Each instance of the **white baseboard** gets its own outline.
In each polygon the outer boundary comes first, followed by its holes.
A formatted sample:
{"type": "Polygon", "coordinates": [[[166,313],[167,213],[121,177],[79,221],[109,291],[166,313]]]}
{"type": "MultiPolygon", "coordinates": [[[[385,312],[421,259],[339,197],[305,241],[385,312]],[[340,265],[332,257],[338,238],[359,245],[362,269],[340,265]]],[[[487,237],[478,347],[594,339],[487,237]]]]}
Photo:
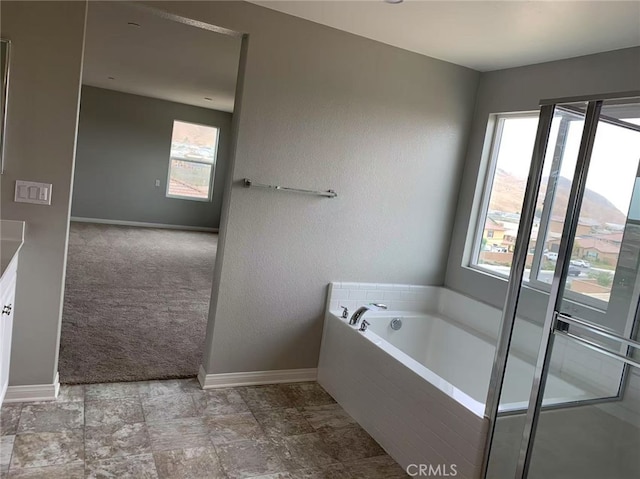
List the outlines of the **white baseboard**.
{"type": "Polygon", "coordinates": [[[198,379],[203,389],[270,384],[313,381],[317,380],[317,368],[281,370],[261,371],[231,373],[211,374],[207,374],[202,366],[200,366],[198,379]]]}
{"type": "Polygon", "coordinates": [[[154,223],[119,220],[115,220],[96,218],[77,217],[72,216],[69,221],[78,222],[102,224],[115,225],[139,227],[149,228],[170,229],[192,231],[198,231],[216,233],[220,230],[217,228],[201,227],[154,223]]]}
{"type": "Polygon", "coordinates": [[[57,373],[53,384],[49,384],[33,385],[9,386],[6,393],[3,404],[12,403],[25,402],[44,401],[55,400],[58,395],[60,386],[58,373],[57,373]]]}

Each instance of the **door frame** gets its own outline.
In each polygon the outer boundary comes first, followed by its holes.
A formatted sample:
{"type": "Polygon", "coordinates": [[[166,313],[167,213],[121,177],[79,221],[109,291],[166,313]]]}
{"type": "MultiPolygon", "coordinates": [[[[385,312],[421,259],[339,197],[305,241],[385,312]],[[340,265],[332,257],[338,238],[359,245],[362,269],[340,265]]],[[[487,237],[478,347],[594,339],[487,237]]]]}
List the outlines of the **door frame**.
{"type": "MultiPolygon", "coordinates": [[[[217,302],[229,214],[231,193],[236,161],[239,130],[245,86],[245,80],[250,36],[249,32],[242,32],[182,16],[153,6],[142,4],[132,0],[125,0],[121,2],[131,8],[141,10],[167,20],[231,37],[240,39],[241,43],[235,89],[234,104],[231,121],[228,162],[225,172],[220,221],[218,231],[218,243],[213,274],[213,278],[205,336],[202,340],[204,344],[204,357],[203,361],[205,365],[212,352],[212,341],[214,321],[212,315],[217,302]]],[[[61,339],[59,332],[58,336],[54,366],[55,375],[54,383],[58,385],[58,364],[60,351],[61,339]]],[[[69,212],[67,218],[65,253],[65,271],[66,271],[67,253],[71,219],[69,206],[69,212]]],[[[75,138],[77,143],[79,127],[79,109],[77,110],[75,138]]],[[[64,297],[66,286],[64,273],[62,280],[61,296],[64,297]]],[[[58,320],[58,332],[62,324],[62,308],[58,320]]],[[[200,377],[203,368],[201,364],[199,370],[194,372],[194,376],[200,377]]],[[[73,196],[73,180],[70,186],[70,206],[73,196]]],[[[87,15],[85,15],[84,26],[84,38],[87,31],[87,15]]],[[[81,89],[83,72],[81,68],[79,85],[81,89]]],[[[75,171],[75,160],[72,169],[72,178],[75,171]]],[[[88,1],[87,12],[90,5],[88,1]]]]}

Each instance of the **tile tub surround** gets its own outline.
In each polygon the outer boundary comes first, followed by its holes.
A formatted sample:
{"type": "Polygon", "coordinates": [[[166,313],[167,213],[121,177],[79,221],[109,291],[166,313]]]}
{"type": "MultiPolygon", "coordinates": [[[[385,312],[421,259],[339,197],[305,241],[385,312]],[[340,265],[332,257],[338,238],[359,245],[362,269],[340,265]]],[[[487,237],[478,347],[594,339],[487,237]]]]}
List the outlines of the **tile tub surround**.
{"type": "Polygon", "coordinates": [[[391,355],[381,346],[369,340],[353,327],[333,314],[328,314],[325,322],[318,374],[318,381],[359,424],[405,469],[412,464],[429,464],[442,467],[456,466],[458,478],[477,479],[480,475],[488,422],[482,415],[467,408],[391,355]]]}
{"type": "MultiPolygon", "coordinates": [[[[502,310],[444,287],[400,284],[333,282],[329,284],[327,299],[327,308],[330,312],[340,315],[342,311],[340,306],[346,306],[349,310],[349,316],[360,306],[375,302],[385,303],[391,311],[408,311],[424,313],[433,313],[473,330],[495,345],[501,320],[502,310]]],[[[556,339],[552,359],[551,370],[553,374],[569,382],[580,385],[593,397],[605,397],[614,396],[617,392],[620,375],[620,365],[614,360],[589,350],[562,337],[556,339]]],[[[542,325],[518,315],[512,340],[512,351],[519,357],[534,365],[538,353],[540,340],[542,333],[542,325]]]]}
{"type": "Polygon", "coordinates": [[[438,303],[439,287],[401,284],[362,283],[344,282],[331,282],[329,286],[327,301],[327,308],[331,311],[341,311],[341,306],[347,307],[350,315],[359,307],[371,303],[382,303],[388,306],[389,310],[398,311],[414,311],[425,312],[438,303]]]}
{"type": "MultiPolygon", "coordinates": [[[[330,283],[317,380],[385,449],[402,467],[426,459],[433,464],[457,464],[460,477],[478,477],[488,424],[483,417],[484,397],[477,387],[486,384],[482,375],[490,373],[501,314],[500,310],[446,288],[395,284],[330,283]],[[350,315],[358,306],[379,301],[388,305],[390,313],[369,313],[371,325],[364,335],[339,318],[342,306],[348,307],[350,315]],[[430,346],[428,363],[445,373],[440,377],[432,371],[422,372],[413,347],[428,344],[429,336],[420,336],[426,333],[441,334],[442,340],[430,346]],[[408,318],[401,332],[390,332],[401,351],[385,341],[388,336],[379,329],[379,319],[395,314],[408,318]],[[411,312],[449,324],[452,330],[410,329],[411,312]],[[464,330],[471,339],[485,343],[482,349],[456,335],[455,329],[464,330]],[[456,357],[447,357],[447,351],[457,351],[456,357]],[[459,391],[453,384],[467,387],[459,391]],[[469,394],[477,403],[467,401],[469,394]]],[[[554,348],[549,387],[562,386],[558,400],[565,401],[616,395],[621,369],[608,358],[560,339],[554,348]]],[[[518,316],[512,344],[512,351],[505,387],[506,396],[518,397],[523,390],[527,399],[542,330],[536,322],[518,316]]],[[[637,419],[637,408],[629,407],[635,390],[636,376],[631,375],[625,400],[602,406],[608,412],[622,418],[637,419]]]]}
{"type": "Polygon", "coordinates": [[[430,313],[450,319],[489,337],[496,337],[500,316],[499,310],[447,289],[434,286],[334,282],[329,285],[325,323],[317,379],[336,399],[385,449],[403,467],[416,463],[451,465],[456,464],[459,477],[479,478],[488,424],[482,413],[482,408],[472,411],[436,387],[384,350],[361,337],[360,333],[336,318],[342,312],[340,306],[347,306],[350,315],[360,306],[375,302],[386,303],[390,312],[430,313]]]}
{"type": "Polygon", "coordinates": [[[12,479],[25,478],[74,479],[117,477],[182,479],[233,478],[337,478],[390,479],[408,477],[400,466],[316,383],[298,383],[203,390],[195,379],[128,383],[97,384],[82,386],[62,386],[58,400],[49,402],[9,404],[1,407],[0,476],[12,479]]]}

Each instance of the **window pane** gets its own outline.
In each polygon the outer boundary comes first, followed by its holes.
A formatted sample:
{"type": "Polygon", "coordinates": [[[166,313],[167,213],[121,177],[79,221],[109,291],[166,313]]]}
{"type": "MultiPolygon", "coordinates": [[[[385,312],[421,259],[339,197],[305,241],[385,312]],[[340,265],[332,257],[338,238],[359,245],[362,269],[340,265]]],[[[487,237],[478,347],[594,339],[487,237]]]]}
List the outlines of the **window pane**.
{"type": "MultiPolygon", "coordinates": [[[[505,276],[509,274],[532,156],[539,117],[529,114],[519,116],[500,117],[498,133],[494,142],[495,171],[490,185],[491,191],[479,253],[475,264],[505,276]]],[[[552,278],[557,254],[557,245],[553,242],[560,239],[570,184],[580,140],[582,125],[581,115],[557,110],[552,121],[544,163],[531,237],[528,244],[529,255],[527,259],[524,280],[529,282],[532,267],[537,271],[533,278],[544,281],[552,278]],[[553,187],[551,201],[551,213],[547,218],[543,215],[548,187],[553,187]],[[536,249],[540,259],[536,261],[536,249]],[[557,170],[561,164],[562,170],[557,170]]]]}
{"type": "MultiPolygon", "coordinates": [[[[624,243],[623,239],[634,183],[626,180],[636,177],[640,155],[640,132],[606,121],[600,121],[596,135],[571,261],[566,287],[574,299],[590,297],[589,304],[598,306],[609,301],[614,281],[615,271],[624,243]]],[[[538,118],[525,113],[520,116],[499,116],[497,132],[493,140],[492,154],[495,162],[492,175],[485,188],[490,188],[481,237],[478,231],[477,255],[472,263],[504,276],[509,274],[538,122],[538,118]]],[[[528,244],[529,253],[523,279],[544,290],[552,282],[566,214],[567,203],[572,183],[584,122],[584,113],[559,108],[554,115],[547,148],[531,237],[528,244]]],[[[636,117],[626,116],[623,121],[634,124],[636,117]]]]}
{"type": "Polygon", "coordinates": [[[208,199],[210,195],[210,189],[212,184],[211,177],[216,157],[218,134],[218,129],[214,127],[183,122],[175,121],[173,126],[169,180],[167,195],[203,199],[208,199]]]}
{"type": "Polygon", "coordinates": [[[213,164],[215,160],[216,146],[217,141],[218,129],[213,127],[177,121],[175,121],[173,129],[171,149],[171,157],[188,160],[193,160],[213,164]]]}
{"type": "Polygon", "coordinates": [[[172,196],[177,196],[198,198],[205,199],[209,198],[209,190],[212,165],[179,160],[171,158],[170,178],[168,190],[168,194],[172,196]]]}
{"type": "Polygon", "coordinates": [[[515,242],[535,138],[537,130],[538,116],[527,115],[522,117],[508,117],[498,119],[498,127],[500,134],[496,136],[494,147],[495,169],[482,237],[476,264],[501,274],[508,275],[512,261],[515,242]]]}
{"type": "MultiPolygon", "coordinates": [[[[640,133],[600,121],[598,126],[587,179],[585,195],[582,202],[566,287],[570,291],[605,302],[609,301],[620,250],[633,188],[633,181],[629,180],[635,178],[640,150],[640,133]]],[[[537,276],[538,281],[551,284],[563,227],[565,221],[568,193],[571,183],[581,136],[582,122],[571,121],[564,149],[564,157],[558,175],[549,224],[544,241],[544,253],[537,276]]]]}
{"type": "Polygon", "coordinates": [[[553,125],[558,131],[554,140],[549,142],[546,156],[553,155],[551,160],[545,162],[542,183],[538,199],[537,217],[540,223],[536,235],[536,243],[541,243],[539,250],[541,254],[534,277],[544,283],[551,284],[559,251],[559,247],[566,215],[567,204],[572,183],[584,124],[582,115],[573,116],[567,112],[554,116],[553,125]],[[544,205],[548,201],[550,207],[545,210],[544,205]]]}
{"type": "Polygon", "coordinates": [[[571,257],[573,267],[569,272],[573,279],[567,286],[569,290],[608,302],[611,292],[616,268],[619,263],[619,258],[629,211],[640,155],[640,132],[600,121],[597,130],[586,185],[586,190],[580,212],[578,228],[571,257]]]}

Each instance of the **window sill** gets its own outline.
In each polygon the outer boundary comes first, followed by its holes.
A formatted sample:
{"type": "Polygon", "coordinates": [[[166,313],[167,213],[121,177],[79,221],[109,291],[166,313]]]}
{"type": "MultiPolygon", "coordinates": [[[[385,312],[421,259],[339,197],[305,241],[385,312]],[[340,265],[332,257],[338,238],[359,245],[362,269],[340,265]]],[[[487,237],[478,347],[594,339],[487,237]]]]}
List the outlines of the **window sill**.
{"type": "MultiPolygon", "coordinates": [[[[606,314],[609,303],[590,298],[585,302],[580,300],[578,295],[569,291],[565,297],[566,301],[570,304],[572,312],[577,312],[580,308],[584,308],[596,314],[606,314]]],[[[462,267],[463,268],[506,283],[509,283],[509,277],[488,269],[482,268],[482,266],[470,264],[462,267]]],[[[550,284],[546,289],[539,280],[535,285],[528,281],[523,283],[524,288],[539,294],[550,295],[550,284]]]]}
{"type": "Polygon", "coordinates": [[[166,194],[166,198],[173,199],[187,200],[191,201],[206,202],[211,202],[211,198],[200,198],[194,197],[182,196],[166,194]]]}

